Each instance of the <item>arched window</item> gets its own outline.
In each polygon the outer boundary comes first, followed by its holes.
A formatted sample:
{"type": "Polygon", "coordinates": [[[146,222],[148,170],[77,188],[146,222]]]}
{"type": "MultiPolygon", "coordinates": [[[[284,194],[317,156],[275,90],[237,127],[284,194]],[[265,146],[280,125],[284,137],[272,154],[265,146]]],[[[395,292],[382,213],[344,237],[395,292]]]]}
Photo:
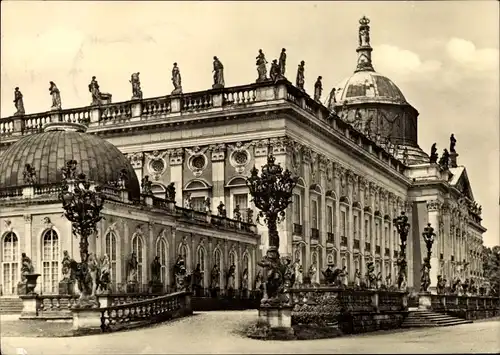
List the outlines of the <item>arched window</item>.
{"type": "Polygon", "coordinates": [[[161,267],[161,276],[160,274],[161,281],[164,285],[168,285],[168,250],[167,241],[162,237],[158,239],[156,246],[156,256],[158,256],[160,261],[161,267]]]}
{"type": "Polygon", "coordinates": [[[138,235],[137,234],[133,236],[132,243],[132,252],[135,252],[137,259],[138,264],[137,269],[137,282],[142,285],[143,283],[144,258],[143,253],[143,242],[142,238],[138,235]]]}
{"type": "Polygon", "coordinates": [[[57,233],[51,229],[46,231],[45,231],[42,237],[42,263],[43,267],[42,276],[42,292],[46,294],[53,294],[58,292],[59,272],[59,241],[57,233]]]}
{"type": "Polygon", "coordinates": [[[166,197],[165,194],[166,190],[162,185],[156,184],[152,184],[151,190],[153,195],[156,197],[164,199],[166,197]]]}
{"type": "Polygon", "coordinates": [[[204,287],[205,283],[205,250],[204,248],[200,246],[198,249],[197,254],[197,264],[201,265],[200,266],[201,276],[201,287],[204,287]]]}
{"type": "Polygon", "coordinates": [[[181,244],[179,247],[179,255],[181,255],[184,260],[186,269],[188,271],[190,270],[191,264],[189,254],[189,249],[187,245],[185,244],[181,244]]]}
{"type": "Polygon", "coordinates": [[[311,263],[314,265],[318,266],[318,253],[315,251],[314,251],[311,256],[311,263]]]}
{"type": "Polygon", "coordinates": [[[16,287],[18,282],[19,264],[19,248],[18,239],[15,233],[9,232],[4,235],[2,246],[2,273],[3,293],[9,295],[16,294],[16,287]]]}
{"type": "Polygon", "coordinates": [[[214,265],[217,265],[219,269],[220,273],[219,283],[221,290],[223,287],[223,278],[224,280],[223,274],[224,276],[222,261],[222,256],[221,252],[217,247],[214,252],[214,265]]]}
{"type": "Polygon", "coordinates": [[[111,231],[106,234],[105,239],[105,252],[109,259],[110,264],[111,284],[114,286],[116,286],[118,276],[117,273],[117,237],[115,232],[111,231]]]}
{"type": "Polygon", "coordinates": [[[332,253],[329,253],[327,256],[327,261],[328,265],[330,265],[334,264],[334,257],[332,253]]]}

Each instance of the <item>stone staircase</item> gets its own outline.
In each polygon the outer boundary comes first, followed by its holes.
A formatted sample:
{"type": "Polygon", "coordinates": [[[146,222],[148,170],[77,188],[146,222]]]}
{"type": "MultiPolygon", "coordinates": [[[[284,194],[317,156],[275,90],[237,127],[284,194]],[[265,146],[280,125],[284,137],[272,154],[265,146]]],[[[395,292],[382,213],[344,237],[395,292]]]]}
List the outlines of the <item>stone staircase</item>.
{"type": "Polygon", "coordinates": [[[435,312],[428,310],[416,310],[414,311],[410,311],[408,316],[405,320],[402,325],[403,328],[426,327],[439,327],[473,323],[471,320],[466,320],[440,313],[435,312]]]}
{"type": "Polygon", "coordinates": [[[0,314],[18,314],[22,312],[23,307],[22,300],[18,297],[0,297],[0,314]]]}

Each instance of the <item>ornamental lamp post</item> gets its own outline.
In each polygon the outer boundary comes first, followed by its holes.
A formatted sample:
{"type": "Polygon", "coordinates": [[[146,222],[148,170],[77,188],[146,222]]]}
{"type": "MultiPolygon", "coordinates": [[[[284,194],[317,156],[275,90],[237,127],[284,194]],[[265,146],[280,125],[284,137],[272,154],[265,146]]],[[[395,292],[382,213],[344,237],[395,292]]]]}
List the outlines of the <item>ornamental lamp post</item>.
{"type": "Polygon", "coordinates": [[[99,186],[95,186],[92,190],[91,183],[84,173],[76,174],[77,161],[71,160],[66,163],[66,167],[61,169],[63,177],[62,190],[59,195],[64,211],[64,216],[72,223],[72,232],[75,237],[80,238],[80,242],[79,246],[80,250],[81,262],[79,263],[74,262],[71,267],[75,272],[75,276],[78,282],[78,286],[81,293],[77,307],[82,308],[89,308],[97,306],[97,302],[94,295],[93,285],[95,281],[92,278],[89,267],[89,244],[88,240],[90,236],[97,232],[96,224],[102,219],[101,213],[104,201],[104,197],[99,186]]]}
{"type": "Polygon", "coordinates": [[[407,273],[406,248],[410,225],[408,222],[408,218],[403,210],[400,216],[392,220],[395,225],[401,241],[400,248],[400,253],[398,261],[399,270],[398,277],[398,287],[401,289],[404,283],[406,283],[407,273]]]}
{"type": "Polygon", "coordinates": [[[266,255],[258,265],[266,269],[264,273],[265,277],[264,281],[264,296],[262,300],[263,304],[273,301],[279,301],[280,297],[284,290],[285,280],[290,261],[282,262],[279,256],[279,236],[277,228],[277,224],[284,220],[286,209],[292,201],[293,190],[298,182],[298,177],[294,177],[288,169],[284,170],[280,165],[275,163],[275,158],[270,152],[267,157],[267,163],[261,168],[261,172],[259,177],[259,170],[254,167],[246,181],[247,186],[253,199],[252,200],[259,211],[257,215],[257,221],[262,217],[268,228],[269,238],[269,244],[266,255]]]}
{"type": "Polygon", "coordinates": [[[431,283],[430,276],[431,263],[430,263],[432,251],[432,246],[434,242],[436,235],[433,228],[429,222],[424,229],[424,231],[422,234],[427,250],[427,255],[424,259],[422,268],[421,285],[421,291],[426,292],[431,283]]]}

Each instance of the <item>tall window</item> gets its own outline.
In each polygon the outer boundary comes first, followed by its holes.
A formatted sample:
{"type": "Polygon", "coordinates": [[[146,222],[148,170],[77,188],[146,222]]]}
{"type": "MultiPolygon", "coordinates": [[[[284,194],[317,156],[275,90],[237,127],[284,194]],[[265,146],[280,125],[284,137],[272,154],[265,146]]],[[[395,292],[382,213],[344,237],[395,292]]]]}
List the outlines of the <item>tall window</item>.
{"type": "Polygon", "coordinates": [[[143,277],[143,267],[144,263],[143,256],[143,243],[142,239],[139,235],[135,235],[132,240],[132,251],[135,252],[137,259],[138,264],[137,269],[137,282],[142,285],[143,277]]]}
{"type": "Polygon", "coordinates": [[[2,252],[3,286],[3,293],[8,295],[12,294],[16,294],[16,287],[18,282],[19,262],[19,248],[18,239],[15,233],[9,232],[5,234],[3,239],[2,252]]]}
{"type": "Polygon", "coordinates": [[[313,199],[311,202],[311,214],[312,212],[311,221],[311,227],[315,229],[318,229],[318,204],[317,200],[313,199]]]}
{"type": "Polygon", "coordinates": [[[42,246],[43,250],[42,259],[43,271],[42,275],[43,281],[42,292],[46,294],[53,294],[58,292],[59,270],[59,241],[57,233],[52,230],[47,230],[42,237],[42,246]]]}
{"type": "Polygon", "coordinates": [[[369,219],[365,219],[365,240],[366,242],[370,242],[370,224],[369,219]]]}
{"type": "Polygon", "coordinates": [[[353,235],[354,239],[358,239],[359,238],[358,233],[358,217],[357,213],[353,215],[353,225],[354,223],[353,230],[353,235]]]}
{"type": "Polygon", "coordinates": [[[115,232],[111,231],[106,234],[105,239],[105,252],[109,259],[110,264],[111,284],[116,286],[117,280],[117,237],[115,232]]]}
{"type": "Polygon", "coordinates": [[[293,194],[293,200],[292,204],[293,214],[293,223],[296,224],[301,224],[301,199],[299,194],[293,194]]]}
{"type": "Polygon", "coordinates": [[[384,238],[385,238],[384,242],[384,246],[387,248],[389,248],[389,236],[390,238],[389,234],[389,230],[387,224],[385,227],[384,238]]]}
{"type": "Polygon", "coordinates": [[[218,266],[220,275],[219,280],[219,286],[222,290],[223,286],[223,275],[224,273],[222,269],[222,261],[221,252],[217,247],[214,252],[214,265],[216,265],[218,266]]]}
{"type": "Polygon", "coordinates": [[[342,237],[346,237],[347,235],[347,228],[346,223],[347,225],[346,215],[346,211],[341,211],[340,229],[340,232],[342,237]]]}
{"type": "Polygon", "coordinates": [[[380,241],[379,228],[379,223],[377,220],[375,223],[375,243],[376,245],[380,245],[380,241]]]}
{"type": "Polygon", "coordinates": [[[244,193],[245,194],[234,194],[234,201],[233,210],[237,206],[239,206],[239,209],[243,220],[246,220],[248,204],[248,194],[244,193]]]}
{"type": "Polygon", "coordinates": [[[327,207],[327,232],[332,233],[333,233],[333,207],[329,205],[327,207]]]}
{"type": "Polygon", "coordinates": [[[203,212],[205,212],[206,208],[205,207],[205,197],[192,197],[191,200],[191,202],[193,210],[203,212]]]}
{"type": "Polygon", "coordinates": [[[156,249],[156,256],[158,256],[160,261],[161,267],[161,273],[160,277],[161,281],[164,285],[168,285],[168,248],[166,240],[162,237],[161,237],[157,240],[156,249]]]}
{"type": "Polygon", "coordinates": [[[205,281],[205,252],[204,248],[200,246],[198,249],[197,256],[197,264],[201,265],[200,266],[201,276],[201,287],[204,287],[205,281]]]}
{"type": "Polygon", "coordinates": [[[393,236],[394,250],[399,250],[399,239],[397,234],[397,230],[395,228],[393,231],[393,236]]]}
{"type": "Polygon", "coordinates": [[[186,269],[189,270],[190,268],[190,260],[188,260],[189,258],[188,246],[185,244],[181,244],[179,248],[179,254],[181,255],[184,260],[186,269]]]}

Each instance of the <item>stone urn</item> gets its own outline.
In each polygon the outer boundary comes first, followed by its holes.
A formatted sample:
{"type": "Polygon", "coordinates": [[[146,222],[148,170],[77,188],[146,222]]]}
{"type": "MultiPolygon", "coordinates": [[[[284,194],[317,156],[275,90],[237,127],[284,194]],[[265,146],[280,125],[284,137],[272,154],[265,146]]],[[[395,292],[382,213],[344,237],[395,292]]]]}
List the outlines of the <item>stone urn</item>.
{"type": "Polygon", "coordinates": [[[26,279],[25,280],[19,283],[18,286],[18,294],[21,295],[33,295],[35,294],[34,290],[35,290],[37,284],[37,280],[40,275],[41,274],[32,273],[28,273],[30,274],[25,274],[22,276],[26,279]]]}

